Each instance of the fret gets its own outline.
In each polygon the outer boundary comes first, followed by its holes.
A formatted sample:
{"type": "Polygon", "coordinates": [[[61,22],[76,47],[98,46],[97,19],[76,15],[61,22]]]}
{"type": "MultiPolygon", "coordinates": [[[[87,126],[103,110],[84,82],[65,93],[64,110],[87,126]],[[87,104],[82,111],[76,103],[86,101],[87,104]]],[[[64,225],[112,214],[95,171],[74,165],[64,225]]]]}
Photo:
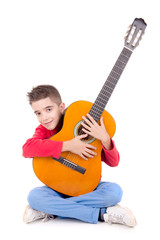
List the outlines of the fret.
{"type": "Polygon", "coordinates": [[[110,76],[117,80],[118,82],[119,77],[120,76],[116,73],[112,71],[111,70],[110,76]]]}
{"type": "Polygon", "coordinates": [[[94,111],[93,115],[91,112],[90,114],[94,119],[94,121],[96,117],[97,119],[100,113],[101,114],[100,112],[94,111]]]}
{"type": "Polygon", "coordinates": [[[128,62],[129,58],[128,60],[128,56],[127,58],[126,56],[122,54],[122,55],[119,56],[118,60],[119,60],[125,63],[128,62]]]}
{"type": "Polygon", "coordinates": [[[95,109],[96,110],[91,109],[93,110],[89,112],[91,116],[95,119],[95,117],[99,115],[101,113],[99,111],[95,109]]]}
{"type": "Polygon", "coordinates": [[[122,74],[122,70],[116,66],[114,66],[112,70],[114,72],[120,76],[122,74]]]}
{"type": "Polygon", "coordinates": [[[118,60],[115,65],[116,66],[122,70],[123,71],[125,67],[126,64],[118,60]]]}
{"type": "Polygon", "coordinates": [[[102,113],[104,109],[104,106],[100,106],[96,105],[98,106],[94,106],[94,109],[93,107],[91,112],[94,112],[94,116],[96,112],[97,115],[98,114],[102,113]]]}
{"type": "Polygon", "coordinates": [[[104,109],[104,104],[103,104],[99,102],[97,102],[95,107],[94,110],[94,111],[97,110],[96,112],[102,112],[104,109]]]}
{"type": "Polygon", "coordinates": [[[112,68],[112,72],[116,73],[117,74],[121,75],[122,70],[121,72],[120,69],[115,66],[115,67],[114,71],[112,68]],[[115,70],[116,68],[116,72],[115,70]]]}
{"type": "MultiPolygon", "coordinates": [[[[105,97],[106,101],[108,101],[113,91],[114,90],[110,88],[110,91],[105,90],[105,95],[103,94],[105,97]]],[[[102,94],[100,93],[98,97],[98,98],[101,98],[102,99],[100,96],[102,94]]],[[[103,101],[104,99],[103,97],[103,99],[103,101]]],[[[102,100],[101,100],[101,101],[102,101],[102,100]]]]}
{"type": "Polygon", "coordinates": [[[128,62],[129,57],[124,54],[123,53],[122,51],[121,56],[122,57],[127,59],[128,62]]]}
{"type": "Polygon", "coordinates": [[[132,51],[127,48],[124,47],[122,51],[122,55],[123,53],[127,58],[128,56],[128,60],[129,59],[132,53],[132,51]]]}
{"type": "Polygon", "coordinates": [[[114,66],[118,67],[118,69],[122,70],[123,72],[123,68],[120,67],[121,66],[116,65],[114,66]]]}
{"type": "Polygon", "coordinates": [[[128,61],[128,59],[126,60],[117,59],[117,61],[118,65],[122,66],[123,70],[126,65],[126,61],[128,61]]]}
{"type": "Polygon", "coordinates": [[[96,108],[94,110],[93,108],[91,112],[90,110],[90,114],[92,114],[93,111],[95,117],[96,114],[98,117],[99,113],[103,112],[104,109],[103,108],[101,109],[97,108],[99,109],[96,108]]]}
{"type": "MultiPolygon", "coordinates": [[[[109,81],[108,83],[108,79],[105,84],[106,85],[104,85],[102,90],[106,90],[109,85],[111,86],[111,83],[109,81]]],[[[113,90],[115,86],[115,84],[112,84],[114,86],[110,88],[112,88],[112,90],[113,90]]]]}
{"type": "Polygon", "coordinates": [[[99,119],[101,115],[104,110],[104,109],[100,112],[96,111],[95,110],[93,114],[90,113],[90,114],[94,119],[94,120],[98,122],[99,119]]]}
{"type": "Polygon", "coordinates": [[[114,88],[109,88],[108,86],[104,86],[106,87],[104,88],[106,93],[110,93],[108,94],[112,93],[113,89],[114,88]]]}
{"type": "Polygon", "coordinates": [[[113,92],[113,88],[111,88],[107,83],[107,88],[112,90],[113,92]]]}
{"type": "Polygon", "coordinates": [[[107,78],[107,82],[109,80],[111,82],[115,85],[117,84],[117,79],[115,79],[109,75],[108,80],[107,78]]]}
{"type": "MultiPolygon", "coordinates": [[[[103,91],[105,94],[108,92],[110,93],[113,89],[114,88],[108,88],[108,86],[109,85],[105,84],[99,94],[103,91]]],[[[99,96],[99,95],[98,94],[98,96],[99,96]]]]}
{"type": "MultiPolygon", "coordinates": [[[[103,95],[106,99],[106,93],[103,89],[100,94],[101,95],[103,95]]],[[[112,90],[113,92],[113,88],[111,88],[112,90]]]]}
{"type": "Polygon", "coordinates": [[[118,61],[126,65],[126,62],[121,61],[123,60],[118,59],[117,61],[118,61]]]}
{"type": "Polygon", "coordinates": [[[94,118],[94,120],[98,122],[99,119],[101,115],[104,110],[104,109],[100,111],[94,110],[91,112],[90,110],[89,114],[94,118]]]}
{"type": "Polygon", "coordinates": [[[105,99],[100,97],[101,96],[98,96],[96,101],[95,104],[100,105],[98,106],[105,105],[106,104],[106,100],[105,99]]]}
{"type": "MultiPolygon", "coordinates": [[[[102,91],[99,95],[99,98],[104,99],[107,97],[105,92],[103,93],[102,91]],[[101,96],[102,96],[102,97],[101,98],[101,96]]],[[[109,100],[109,97],[108,98],[109,100]]]]}
{"type": "MultiPolygon", "coordinates": [[[[111,94],[110,92],[105,91],[105,98],[107,98],[107,101],[110,97],[111,94]]],[[[97,102],[97,101],[103,101],[105,99],[100,97],[100,94],[98,96],[95,102],[97,102]],[[101,99],[103,99],[101,100],[101,99]],[[99,98],[100,98],[100,99],[99,98]],[[99,99],[99,100],[98,100],[99,99]]]]}
{"type": "MultiPolygon", "coordinates": [[[[98,122],[98,121],[100,117],[97,115],[94,116],[94,117],[97,122],[98,122]]],[[[102,114],[101,112],[100,114],[102,114]]]]}
{"type": "Polygon", "coordinates": [[[95,106],[94,109],[91,110],[95,113],[97,113],[103,111],[105,109],[101,106],[95,106]]]}
{"type": "Polygon", "coordinates": [[[123,71],[132,53],[133,52],[124,47],[114,66],[109,75],[101,90],[94,103],[92,107],[89,112],[92,117],[98,122],[99,119],[112,93],[123,71]]]}
{"type": "MultiPolygon", "coordinates": [[[[108,86],[113,89],[114,89],[114,88],[116,84],[112,84],[114,83],[112,82],[108,80],[107,79],[107,83],[104,85],[108,84],[106,85],[108,86]]],[[[105,86],[104,87],[105,89],[105,86]]]]}

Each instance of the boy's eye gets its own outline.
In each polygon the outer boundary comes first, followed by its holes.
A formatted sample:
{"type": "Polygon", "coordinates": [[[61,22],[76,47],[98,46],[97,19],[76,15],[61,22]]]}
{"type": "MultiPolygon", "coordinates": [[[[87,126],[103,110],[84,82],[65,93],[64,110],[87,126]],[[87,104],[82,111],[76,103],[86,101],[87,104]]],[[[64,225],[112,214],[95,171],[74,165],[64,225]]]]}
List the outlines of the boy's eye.
{"type": "Polygon", "coordinates": [[[36,113],[36,116],[40,116],[40,113],[36,113]]]}
{"type": "Polygon", "coordinates": [[[49,108],[46,110],[50,112],[50,111],[53,109],[49,108]]]}

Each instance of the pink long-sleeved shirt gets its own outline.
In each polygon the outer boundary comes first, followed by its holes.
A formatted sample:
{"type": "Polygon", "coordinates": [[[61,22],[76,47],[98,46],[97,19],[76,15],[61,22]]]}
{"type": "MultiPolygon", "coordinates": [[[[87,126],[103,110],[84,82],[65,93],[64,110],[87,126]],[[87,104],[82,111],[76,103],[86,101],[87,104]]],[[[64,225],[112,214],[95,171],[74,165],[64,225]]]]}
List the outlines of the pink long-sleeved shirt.
{"type": "MultiPolygon", "coordinates": [[[[49,138],[55,134],[60,130],[61,126],[62,125],[58,125],[55,129],[51,130],[46,129],[44,126],[40,125],[36,128],[35,132],[32,138],[29,138],[23,146],[23,155],[25,158],[42,157],[48,157],[46,156],[52,157],[59,158],[61,154],[63,143],[62,141],[54,141],[50,139],[49,138]]],[[[115,145],[114,141],[112,139],[112,149],[107,151],[103,145],[102,146],[101,160],[111,167],[114,167],[118,165],[120,157],[115,145]]]]}

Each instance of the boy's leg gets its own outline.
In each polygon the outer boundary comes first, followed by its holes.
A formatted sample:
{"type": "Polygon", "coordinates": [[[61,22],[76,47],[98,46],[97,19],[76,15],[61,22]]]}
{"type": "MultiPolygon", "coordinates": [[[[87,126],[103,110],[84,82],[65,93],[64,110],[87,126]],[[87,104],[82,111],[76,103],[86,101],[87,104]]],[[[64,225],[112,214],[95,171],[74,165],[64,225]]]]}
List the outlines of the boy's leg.
{"type": "Polygon", "coordinates": [[[69,199],[73,201],[86,206],[90,206],[100,208],[109,207],[115,205],[119,202],[121,201],[122,195],[123,193],[121,188],[118,184],[109,182],[100,182],[95,190],[89,193],[75,197],[70,197],[69,199]]]}
{"type": "Polygon", "coordinates": [[[83,204],[79,204],[73,201],[70,197],[66,198],[66,196],[57,192],[50,188],[46,186],[42,186],[44,187],[39,187],[34,189],[29,193],[28,200],[30,207],[38,211],[41,211],[51,215],[55,215],[60,217],[73,218],[81,220],[86,222],[93,223],[97,223],[99,214],[99,208],[88,206],[84,206],[83,204]]]}
{"type": "Polygon", "coordinates": [[[46,186],[33,189],[30,193],[28,197],[29,204],[32,208],[46,213],[55,215],[63,217],[75,218],[83,221],[93,223],[97,223],[99,214],[101,208],[101,213],[105,213],[106,207],[112,206],[116,204],[121,200],[122,195],[122,191],[118,184],[112,183],[100,182],[97,188],[93,192],[78,196],[79,197],[70,197],[66,198],[64,195],[57,192],[51,189],[46,186]]]}
{"type": "Polygon", "coordinates": [[[109,182],[100,182],[96,189],[92,192],[76,197],[70,197],[70,201],[71,200],[79,204],[81,204],[87,206],[95,207],[100,209],[99,216],[102,221],[102,215],[106,212],[106,208],[109,207],[113,206],[120,202],[123,194],[123,192],[121,188],[118,184],[109,182]]]}

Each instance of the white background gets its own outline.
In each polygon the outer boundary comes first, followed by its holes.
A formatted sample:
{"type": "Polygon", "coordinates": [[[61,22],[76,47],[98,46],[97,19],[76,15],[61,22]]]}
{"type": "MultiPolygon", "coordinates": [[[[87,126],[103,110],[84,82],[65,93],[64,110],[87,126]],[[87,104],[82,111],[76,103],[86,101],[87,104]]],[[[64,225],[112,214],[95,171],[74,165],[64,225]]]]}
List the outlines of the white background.
{"type": "Polygon", "coordinates": [[[1,198],[0,208],[1,234],[5,240],[11,237],[19,239],[32,239],[55,238],[57,233],[60,238],[80,239],[88,237],[118,239],[133,239],[147,237],[159,236],[160,195],[159,190],[159,146],[160,123],[159,106],[160,101],[159,92],[159,67],[160,39],[159,24],[160,20],[158,0],[147,1],[143,0],[139,1],[115,0],[110,1],[98,0],[72,0],[46,1],[38,0],[16,1],[2,0],[0,4],[0,74],[1,84],[0,93],[1,131],[0,170],[1,198]],[[45,223],[38,222],[33,224],[27,225],[22,222],[23,211],[27,204],[27,195],[31,188],[42,185],[32,171],[32,160],[23,158],[21,148],[27,138],[31,137],[38,123],[27,101],[26,94],[34,86],[41,84],[52,84],[58,88],[67,107],[74,101],[81,100],[94,101],[120,53],[124,45],[123,38],[128,27],[133,21],[135,17],[143,17],[147,23],[146,33],[139,45],[133,53],[106,108],[115,119],[117,127],[114,140],[121,157],[119,167],[113,169],[103,164],[103,180],[117,182],[122,186],[124,193],[121,205],[132,209],[137,219],[138,224],[136,228],[132,229],[123,226],[115,225],[111,226],[105,223],[89,224],[74,220],[63,220],[59,219],[45,223]]]}

